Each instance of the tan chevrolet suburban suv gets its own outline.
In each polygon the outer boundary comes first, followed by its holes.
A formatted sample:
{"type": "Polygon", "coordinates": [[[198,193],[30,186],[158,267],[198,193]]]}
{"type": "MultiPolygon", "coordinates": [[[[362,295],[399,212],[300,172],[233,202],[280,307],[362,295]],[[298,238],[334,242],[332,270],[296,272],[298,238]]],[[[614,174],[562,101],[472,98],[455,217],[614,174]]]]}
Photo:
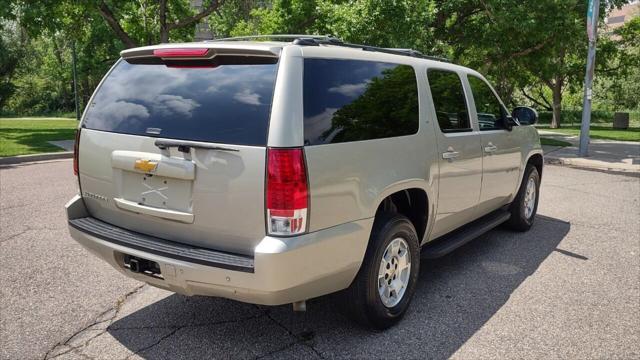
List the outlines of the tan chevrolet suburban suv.
{"type": "Polygon", "coordinates": [[[257,304],[275,305],[293,303],[295,309],[305,309],[305,300],[341,290],[341,303],[356,320],[377,328],[387,328],[404,316],[415,290],[421,259],[441,256],[502,223],[520,232],[530,228],[536,213],[543,160],[539,138],[533,126],[538,116],[531,108],[518,107],[510,114],[485,78],[475,71],[409,50],[380,48],[345,43],[331,37],[282,35],[271,38],[236,38],[205,42],[151,46],[125,50],[96,90],[85,111],[77,133],[74,164],[81,192],[66,205],[70,235],[94,254],[127,276],[180,294],[216,296],[257,304]]]}

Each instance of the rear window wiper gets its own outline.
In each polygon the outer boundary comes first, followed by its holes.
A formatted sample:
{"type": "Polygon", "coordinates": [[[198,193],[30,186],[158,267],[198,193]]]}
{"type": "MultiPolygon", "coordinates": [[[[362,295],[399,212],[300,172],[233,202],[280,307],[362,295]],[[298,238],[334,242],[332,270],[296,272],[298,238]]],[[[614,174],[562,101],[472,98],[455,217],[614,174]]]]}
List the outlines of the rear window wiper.
{"type": "Polygon", "coordinates": [[[211,144],[204,143],[191,141],[180,140],[164,139],[159,139],[154,142],[155,146],[162,150],[167,149],[173,147],[177,147],[178,151],[185,153],[189,153],[191,148],[196,148],[223,151],[238,152],[239,149],[224,147],[211,144]]]}

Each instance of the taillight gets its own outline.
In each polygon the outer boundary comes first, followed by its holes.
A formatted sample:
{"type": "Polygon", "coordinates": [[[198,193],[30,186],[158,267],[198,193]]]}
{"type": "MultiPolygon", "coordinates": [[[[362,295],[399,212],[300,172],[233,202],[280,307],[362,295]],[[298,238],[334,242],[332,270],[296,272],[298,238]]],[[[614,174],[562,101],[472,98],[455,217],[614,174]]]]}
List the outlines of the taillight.
{"type": "Polygon", "coordinates": [[[81,127],[76,130],[74,147],[73,160],[73,171],[76,176],[79,174],[79,167],[78,163],[79,151],[79,145],[80,139],[81,127]]]}
{"type": "Polygon", "coordinates": [[[307,227],[308,193],[307,174],[304,159],[304,153],[302,148],[290,149],[273,149],[269,148],[267,158],[267,175],[266,204],[268,231],[270,235],[292,235],[304,233],[307,227]]]}
{"type": "Polygon", "coordinates": [[[166,48],[164,49],[157,49],[153,50],[153,55],[157,57],[166,58],[182,58],[203,57],[206,55],[209,49],[207,48],[166,48]]]}

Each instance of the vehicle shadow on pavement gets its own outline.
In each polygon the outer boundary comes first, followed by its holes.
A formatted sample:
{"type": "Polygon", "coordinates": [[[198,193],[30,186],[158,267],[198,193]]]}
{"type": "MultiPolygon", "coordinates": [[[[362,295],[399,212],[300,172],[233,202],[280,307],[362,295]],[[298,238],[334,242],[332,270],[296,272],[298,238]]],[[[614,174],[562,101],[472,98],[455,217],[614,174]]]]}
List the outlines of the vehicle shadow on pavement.
{"type": "Polygon", "coordinates": [[[155,359],[198,358],[314,358],[322,357],[395,358],[448,358],[472,337],[508,300],[511,295],[540,265],[554,251],[570,229],[570,223],[538,214],[535,224],[528,233],[516,233],[499,228],[484,235],[443,258],[422,261],[418,288],[410,308],[404,319],[396,326],[383,332],[370,331],[355,324],[339,312],[336,305],[337,296],[327,296],[308,302],[307,313],[293,313],[290,306],[267,307],[240,303],[226,299],[172,295],[142,308],[112,323],[106,331],[126,348],[144,358],[155,359]]]}

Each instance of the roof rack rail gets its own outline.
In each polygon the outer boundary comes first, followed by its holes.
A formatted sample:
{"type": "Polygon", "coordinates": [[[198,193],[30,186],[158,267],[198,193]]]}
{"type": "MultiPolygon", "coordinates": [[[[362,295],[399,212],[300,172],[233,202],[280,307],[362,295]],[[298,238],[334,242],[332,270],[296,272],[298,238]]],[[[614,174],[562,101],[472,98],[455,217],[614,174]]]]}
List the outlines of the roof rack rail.
{"type": "Polygon", "coordinates": [[[329,45],[342,46],[352,48],[359,48],[365,51],[372,51],[392,54],[397,55],[408,56],[450,63],[451,61],[447,58],[425,55],[420,52],[416,50],[410,49],[390,48],[386,48],[367,45],[349,43],[343,42],[335,38],[331,38],[331,39],[328,43],[321,39],[313,39],[319,44],[317,45],[324,44],[329,45]]]}
{"type": "Polygon", "coordinates": [[[403,52],[410,56],[419,57],[427,59],[445,62],[451,62],[450,60],[444,57],[434,56],[430,55],[426,55],[419,51],[413,49],[395,48],[386,48],[384,49],[399,52],[403,52]]]}
{"type": "Polygon", "coordinates": [[[364,51],[373,51],[398,55],[415,57],[444,62],[451,62],[449,59],[441,57],[425,55],[416,50],[400,48],[386,48],[367,45],[348,43],[330,35],[314,35],[292,34],[276,34],[272,35],[258,35],[234,37],[206,40],[207,42],[226,41],[261,40],[262,39],[276,39],[289,40],[294,44],[304,46],[309,46],[330,45],[361,49],[364,51]]]}
{"type": "Polygon", "coordinates": [[[270,35],[256,35],[244,36],[232,37],[216,39],[208,40],[204,40],[207,42],[230,41],[258,40],[265,39],[279,39],[295,41],[297,39],[304,39],[325,40],[334,39],[339,40],[329,35],[315,35],[293,34],[272,34],[270,35]]]}

